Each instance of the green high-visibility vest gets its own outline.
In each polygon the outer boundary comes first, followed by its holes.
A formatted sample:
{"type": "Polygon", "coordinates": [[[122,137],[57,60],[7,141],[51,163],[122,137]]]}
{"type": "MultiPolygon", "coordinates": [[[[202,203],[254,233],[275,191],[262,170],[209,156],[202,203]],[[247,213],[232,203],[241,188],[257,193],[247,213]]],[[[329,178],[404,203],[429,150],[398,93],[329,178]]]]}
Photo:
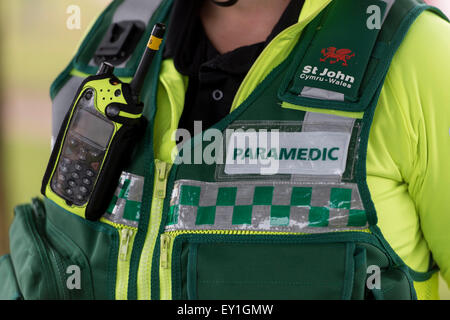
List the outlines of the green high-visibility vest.
{"type": "MultiPolygon", "coordinates": [[[[151,67],[142,97],[149,126],[133,157],[133,162],[124,170],[109,208],[99,221],[92,222],[59,206],[51,199],[35,200],[30,204],[17,207],[11,231],[11,254],[0,259],[0,278],[8,279],[0,290],[0,297],[32,299],[388,299],[417,299],[414,282],[428,281],[435,270],[433,264],[426,273],[413,272],[392,249],[377,226],[377,215],[367,183],[366,159],[370,127],[387,72],[394,55],[413,22],[425,10],[441,13],[417,0],[381,1],[322,0],[306,3],[298,23],[279,34],[262,53],[243,82],[235,98],[230,114],[215,125],[177,146],[173,138],[183,107],[188,79],[177,72],[171,59],[163,60],[160,52],[151,67]],[[380,29],[368,24],[368,6],[380,13],[380,29]]],[[[133,75],[154,22],[168,22],[172,1],[125,0],[112,2],[94,24],[73,60],[53,84],[51,91],[54,104],[54,135],[83,77],[96,73],[98,66],[94,58],[97,46],[111,23],[133,19],[143,21],[147,27],[133,54],[116,68],[116,75],[127,82],[133,75]]]]}

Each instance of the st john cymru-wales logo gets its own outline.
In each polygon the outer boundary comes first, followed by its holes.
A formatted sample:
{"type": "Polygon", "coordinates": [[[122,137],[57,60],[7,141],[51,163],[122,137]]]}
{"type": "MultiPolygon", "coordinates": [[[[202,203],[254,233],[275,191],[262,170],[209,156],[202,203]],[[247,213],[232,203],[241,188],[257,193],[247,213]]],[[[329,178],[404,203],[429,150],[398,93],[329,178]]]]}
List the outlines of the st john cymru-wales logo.
{"type": "MultiPolygon", "coordinates": [[[[334,85],[343,87],[348,88],[352,88],[352,86],[355,82],[355,76],[347,74],[344,70],[340,70],[334,71],[326,67],[322,67],[320,71],[318,66],[306,65],[300,75],[300,79],[310,81],[323,82],[327,82],[334,85]]],[[[356,55],[349,49],[338,49],[338,51],[336,47],[328,47],[328,48],[320,50],[324,57],[319,59],[322,62],[328,62],[331,64],[335,64],[342,61],[342,66],[348,66],[348,61],[356,55]]]]}
{"type": "Polygon", "coordinates": [[[325,62],[328,58],[330,64],[334,64],[338,62],[343,61],[342,66],[348,66],[348,60],[355,56],[355,53],[352,53],[352,50],[348,49],[338,49],[335,47],[329,47],[325,49],[320,50],[324,57],[325,58],[320,58],[320,62],[325,62]]]}

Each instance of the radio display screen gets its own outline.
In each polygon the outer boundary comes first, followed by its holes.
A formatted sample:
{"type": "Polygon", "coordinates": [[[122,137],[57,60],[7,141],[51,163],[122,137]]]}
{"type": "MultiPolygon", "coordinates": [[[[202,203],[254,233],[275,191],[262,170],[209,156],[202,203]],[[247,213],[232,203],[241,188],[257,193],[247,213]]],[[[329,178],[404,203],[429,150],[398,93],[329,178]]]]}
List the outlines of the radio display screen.
{"type": "Polygon", "coordinates": [[[72,126],[72,130],[81,136],[86,138],[92,141],[100,146],[104,149],[108,146],[111,136],[114,130],[113,124],[89,112],[82,109],[78,109],[76,113],[73,122],[72,126]]]}

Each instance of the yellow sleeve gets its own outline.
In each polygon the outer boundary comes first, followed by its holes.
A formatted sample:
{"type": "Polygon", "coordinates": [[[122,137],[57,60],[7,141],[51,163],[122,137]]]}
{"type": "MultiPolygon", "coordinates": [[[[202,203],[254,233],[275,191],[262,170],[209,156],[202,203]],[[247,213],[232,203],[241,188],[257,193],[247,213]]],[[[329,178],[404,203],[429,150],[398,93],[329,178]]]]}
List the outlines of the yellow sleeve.
{"type": "Polygon", "coordinates": [[[375,115],[372,129],[370,134],[367,166],[369,187],[379,216],[379,225],[388,242],[410,267],[418,271],[427,271],[429,250],[441,269],[441,273],[450,287],[450,24],[433,13],[425,11],[414,23],[394,58],[385,83],[375,115]]]}
{"type": "Polygon", "coordinates": [[[411,70],[404,76],[410,76],[416,79],[418,92],[414,97],[413,103],[421,107],[414,112],[421,112],[421,133],[417,150],[420,163],[415,174],[419,175],[412,191],[412,195],[418,211],[424,236],[445,280],[450,286],[450,24],[429,13],[419,22],[416,46],[409,45],[407,49],[418,51],[420,60],[404,53],[405,57],[405,66],[416,63],[415,73],[411,70]]]}

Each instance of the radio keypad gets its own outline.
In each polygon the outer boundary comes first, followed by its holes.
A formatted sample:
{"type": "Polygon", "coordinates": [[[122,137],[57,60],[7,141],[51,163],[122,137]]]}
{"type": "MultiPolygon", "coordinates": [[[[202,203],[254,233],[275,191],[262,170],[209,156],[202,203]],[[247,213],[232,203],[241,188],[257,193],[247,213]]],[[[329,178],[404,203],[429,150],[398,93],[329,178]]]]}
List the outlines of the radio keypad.
{"type": "Polygon", "coordinates": [[[71,176],[72,178],[78,180],[80,177],[78,173],[74,172],[71,174],[71,176]]]}
{"type": "Polygon", "coordinates": [[[87,171],[85,172],[88,177],[93,177],[95,174],[93,171],[88,169],[89,170],[85,170],[87,171]]]}
{"type": "Polygon", "coordinates": [[[74,187],[77,185],[75,181],[71,180],[69,180],[68,183],[69,186],[73,188],[74,187]]]}
{"type": "Polygon", "coordinates": [[[71,135],[63,148],[61,159],[56,169],[52,183],[52,189],[58,194],[75,205],[82,205],[86,203],[92,191],[93,184],[99,172],[100,166],[104,153],[103,151],[87,145],[71,135]]]}

